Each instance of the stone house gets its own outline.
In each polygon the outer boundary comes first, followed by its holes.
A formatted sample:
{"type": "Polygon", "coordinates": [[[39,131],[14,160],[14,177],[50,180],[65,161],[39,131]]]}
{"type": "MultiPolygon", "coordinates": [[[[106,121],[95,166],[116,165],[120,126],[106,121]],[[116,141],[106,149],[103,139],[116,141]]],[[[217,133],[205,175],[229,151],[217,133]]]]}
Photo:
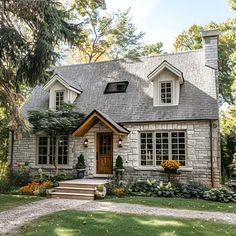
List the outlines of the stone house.
{"type": "Polygon", "coordinates": [[[14,149],[14,166],[28,162],[35,172],[40,168],[49,173],[53,171],[52,158],[56,160],[60,171],[72,173],[79,154],[83,154],[87,165],[86,172],[86,177],[104,177],[112,175],[116,157],[121,154],[125,168],[124,176],[128,179],[156,178],[161,180],[166,177],[160,165],[162,160],[178,160],[181,164],[180,170],[181,174],[175,177],[179,182],[193,182],[208,186],[219,186],[220,176],[219,131],[218,96],[218,83],[217,79],[218,71],[218,31],[212,30],[202,32],[204,48],[199,50],[131,59],[124,59],[77,65],[62,66],[54,68],[54,75],[47,83],[36,87],[22,109],[23,114],[27,117],[29,110],[38,110],[57,109],[62,101],[75,103],[78,111],[87,115],[85,119],[71,135],[59,138],[42,135],[30,135],[15,142],[14,149]]]}

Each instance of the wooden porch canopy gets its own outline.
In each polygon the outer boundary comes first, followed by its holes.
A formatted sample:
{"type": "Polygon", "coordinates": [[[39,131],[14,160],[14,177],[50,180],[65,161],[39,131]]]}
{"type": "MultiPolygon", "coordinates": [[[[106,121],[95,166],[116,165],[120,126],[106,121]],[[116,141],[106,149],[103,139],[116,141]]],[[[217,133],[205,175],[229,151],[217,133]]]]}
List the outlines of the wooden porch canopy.
{"type": "Polygon", "coordinates": [[[93,110],[85,119],[79,126],[72,134],[74,136],[82,136],[86,134],[90,128],[100,121],[108,127],[116,134],[121,136],[124,135],[128,135],[129,133],[129,131],[117,123],[111,118],[107,115],[97,110],[93,110]]]}

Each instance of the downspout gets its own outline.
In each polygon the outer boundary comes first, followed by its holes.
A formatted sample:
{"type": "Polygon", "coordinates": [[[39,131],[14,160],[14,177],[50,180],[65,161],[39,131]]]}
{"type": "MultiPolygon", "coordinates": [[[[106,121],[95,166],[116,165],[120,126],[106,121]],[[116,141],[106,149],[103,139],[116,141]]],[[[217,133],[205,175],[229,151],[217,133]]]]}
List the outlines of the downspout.
{"type": "Polygon", "coordinates": [[[210,124],[210,153],[211,167],[211,184],[213,188],[214,186],[214,178],[213,171],[214,173],[213,162],[213,156],[212,143],[213,145],[212,138],[212,120],[209,120],[210,124]]]}

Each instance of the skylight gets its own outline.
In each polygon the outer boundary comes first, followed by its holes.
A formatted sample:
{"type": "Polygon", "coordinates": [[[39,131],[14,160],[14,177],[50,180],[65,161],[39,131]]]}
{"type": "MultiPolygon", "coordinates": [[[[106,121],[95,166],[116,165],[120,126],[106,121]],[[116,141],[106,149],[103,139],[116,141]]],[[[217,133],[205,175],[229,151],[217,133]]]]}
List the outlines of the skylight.
{"type": "Polygon", "coordinates": [[[129,83],[128,81],[123,81],[119,82],[114,82],[108,83],[106,87],[104,92],[105,94],[110,93],[122,93],[126,92],[127,87],[129,83]]]}

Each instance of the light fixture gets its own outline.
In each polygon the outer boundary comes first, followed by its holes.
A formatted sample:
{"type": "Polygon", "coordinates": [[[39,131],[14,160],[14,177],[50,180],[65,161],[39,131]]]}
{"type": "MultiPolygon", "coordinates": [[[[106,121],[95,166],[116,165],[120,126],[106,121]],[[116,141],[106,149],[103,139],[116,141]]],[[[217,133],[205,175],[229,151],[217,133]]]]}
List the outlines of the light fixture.
{"type": "Polygon", "coordinates": [[[118,147],[122,147],[122,140],[121,137],[118,141],[118,147]]]}
{"type": "Polygon", "coordinates": [[[88,139],[85,139],[84,142],[84,147],[88,147],[88,139]]]}

